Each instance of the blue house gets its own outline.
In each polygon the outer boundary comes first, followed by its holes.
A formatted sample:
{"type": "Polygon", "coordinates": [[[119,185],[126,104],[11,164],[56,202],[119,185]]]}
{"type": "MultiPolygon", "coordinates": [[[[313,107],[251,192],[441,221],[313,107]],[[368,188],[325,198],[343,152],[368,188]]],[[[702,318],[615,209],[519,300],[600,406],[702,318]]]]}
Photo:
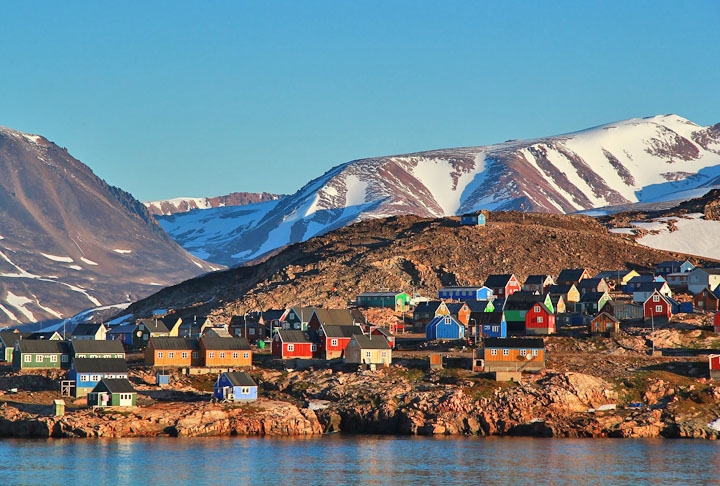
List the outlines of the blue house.
{"type": "Polygon", "coordinates": [[[220,401],[239,402],[248,402],[257,400],[257,385],[247,372],[222,372],[219,376],[214,386],[213,398],[220,401]]]}
{"type": "Polygon", "coordinates": [[[426,327],[426,340],[448,340],[463,339],[465,336],[465,327],[453,317],[449,315],[445,315],[436,317],[429,322],[426,327]]]}
{"type": "Polygon", "coordinates": [[[470,300],[478,300],[485,301],[493,299],[493,291],[489,287],[481,286],[454,286],[452,287],[444,287],[439,290],[438,293],[440,299],[465,301],[470,300]]]}
{"type": "Polygon", "coordinates": [[[470,214],[463,214],[461,217],[461,225],[484,226],[486,223],[486,216],[482,213],[474,213],[470,214]]]}
{"type": "Polygon", "coordinates": [[[693,265],[690,261],[686,260],[675,260],[673,261],[664,261],[660,263],[656,266],[655,273],[659,275],[665,276],[671,273],[684,273],[689,272],[695,269],[695,265],[693,265]]]}
{"type": "MultiPolygon", "coordinates": [[[[507,336],[507,322],[503,311],[494,311],[492,312],[472,312],[470,316],[470,328],[477,327],[479,331],[479,337],[506,338],[507,336]]],[[[473,328],[472,333],[476,332],[473,328]]]]}
{"type": "Polygon", "coordinates": [[[100,381],[105,378],[112,379],[128,379],[128,370],[126,361],[122,358],[75,358],[72,362],[67,379],[71,380],[75,388],[75,397],[82,397],[87,396],[100,381]]]}

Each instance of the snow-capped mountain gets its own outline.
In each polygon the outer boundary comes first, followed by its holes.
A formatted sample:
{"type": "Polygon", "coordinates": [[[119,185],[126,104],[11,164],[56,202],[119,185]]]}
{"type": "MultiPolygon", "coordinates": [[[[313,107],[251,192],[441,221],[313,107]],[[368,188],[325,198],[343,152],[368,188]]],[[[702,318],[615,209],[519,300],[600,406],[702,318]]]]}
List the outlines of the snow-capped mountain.
{"type": "Polygon", "coordinates": [[[162,200],[147,202],[145,204],[151,214],[156,215],[168,215],[185,212],[197,209],[208,209],[229,206],[238,206],[280,199],[285,196],[266,193],[258,193],[236,192],[224,196],[195,198],[189,197],[183,197],[166,200],[162,200]]]}
{"type": "Polygon", "coordinates": [[[219,267],[200,260],[187,253],[162,230],[142,204],[127,193],[106,183],[66,151],[43,137],[0,127],[0,260],[0,327],[23,323],[53,320],[71,316],[84,309],[129,301],[154,293],[162,286],[173,284],[219,267]]]}
{"type": "Polygon", "coordinates": [[[403,214],[436,217],[461,214],[482,209],[568,213],[602,207],[692,198],[720,185],[720,124],[703,128],[675,114],[622,121],[568,134],[531,140],[515,140],[496,145],[438,150],[352,161],[336,167],[306,185],[294,194],[280,200],[234,208],[222,208],[158,218],[161,224],[183,247],[200,258],[230,266],[249,261],[290,243],[301,241],[359,220],[403,214]]]}

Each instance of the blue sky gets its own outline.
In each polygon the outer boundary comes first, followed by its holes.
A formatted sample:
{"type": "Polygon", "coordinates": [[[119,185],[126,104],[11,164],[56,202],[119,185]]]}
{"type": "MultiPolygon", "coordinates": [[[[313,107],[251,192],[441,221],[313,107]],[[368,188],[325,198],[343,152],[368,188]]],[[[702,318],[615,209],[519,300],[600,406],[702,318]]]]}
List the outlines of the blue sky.
{"type": "Polygon", "coordinates": [[[215,196],[237,191],[291,193],[336,165],[355,159],[450,147],[481,145],[569,132],[626,118],[676,113],[704,126],[720,122],[720,1],[634,1],[350,1],[169,1],[77,2],[40,1],[0,2],[0,125],[44,136],[67,149],[103,179],[145,201],[184,196],[215,196]]]}

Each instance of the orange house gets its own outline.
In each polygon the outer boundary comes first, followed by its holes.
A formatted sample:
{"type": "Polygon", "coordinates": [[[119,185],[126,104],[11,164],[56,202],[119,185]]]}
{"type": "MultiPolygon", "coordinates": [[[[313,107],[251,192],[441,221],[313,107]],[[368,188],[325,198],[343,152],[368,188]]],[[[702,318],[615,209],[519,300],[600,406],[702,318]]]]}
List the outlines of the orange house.
{"type": "Polygon", "coordinates": [[[545,368],[545,349],[543,339],[539,338],[485,338],[482,350],[482,357],[484,361],[484,372],[510,371],[538,371],[545,368]]]}
{"type": "Polygon", "coordinates": [[[229,338],[206,336],[200,337],[200,348],[205,366],[212,367],[246,367],[252,365],[252,352],[247,339],[243,337],[233,337],[229,338]]]}
{"type": "Polygon", "coordinates": [[[145,350],[145,364],[149,366],[162,367],[160,366],[177,367],[201,366],[202,362],[198,340],[193,338],[169,337],[151,337],[148,345],[145,350]]]}

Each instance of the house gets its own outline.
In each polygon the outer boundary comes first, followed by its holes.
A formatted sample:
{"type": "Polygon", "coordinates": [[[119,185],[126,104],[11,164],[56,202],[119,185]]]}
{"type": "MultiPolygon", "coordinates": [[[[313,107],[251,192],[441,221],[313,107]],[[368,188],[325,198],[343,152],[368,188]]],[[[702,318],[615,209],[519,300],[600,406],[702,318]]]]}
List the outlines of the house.
{"type": "Polygon", "coordinates": [[[170,314],[158,319],[160,320],[168,330],[170,337],[180,337],[180,329],[183,322],[182,318],[174,314],[170,314]]]}
{"type": "Polygon", "coordinates": [[[603,292],[589,292],[582,294],[579,302],[575,303],[575,312],[587,315],[597,315],[611,299],[607,291],[603,292]]]}
{"type": "Polygon", "coordinates": [[[464,226],[485,226],[486,222],[486,216],[482,213],[471,213],[469,214],[465,214],[461,215],[460,223],[464,226]]]}
{"type": "Polygon", "coordinates": [[[542,338],[485,338],[481,352],[483,363],[483,372],[498,372],[539,371],[545,368],[545,348],[542,338]]]}
{"type": "Polygon", "coordinates": [[[521,290],[522,287],[517,278],[512,274],[493,274],[488,276],[483,285],[491,289],[495,298],[505,298],[514,293],[521,290]]]}
{"type": "Polygon", "coordinates": [[[392,363],[392,350],[387,341],[383,337],[371,335],[353,335],[345,351],[345,362],[355,364],[379,365],[387,367],[392,363]]]}
{"type": "Polygon", "coordinates": [[[329,360],[343,357],[346,348],[352,336],[359,334],[363,334],[363,330],[361,326],[357,325],[323,325],[319,333],[320,340],[319,353],[324,359],[329,360]]]}
{"type": "Polygon", "coordinates": [[[230,332],[228,327],[223,326],[221,327],[211,327],[205,329],[200,337],[206,336],[210,337],[223,338],[231,338],[235,337],[230,332]]]}
{"type": "Polygon", "coordinates": [[[295,330],[306,331],[308,322],[313,314],[315,309],[314,307],[293,306],[287,310],[281,319],[281,328],[287,330],[295,330]]]}
{"type": "Polygon", "coordinates": [[[288,330],[282,329],[277,332],[273,338],[272,345],[272,357],[279,359],[289,359],[294,358],[311,359],[317,355],[317,344],[311,341],[305,332],[297,330],[288,330]]]}
{"type": "Polygon", "coordinates": [[[688,260],[672,260],[670,261],[664,261],[660,263],[656,266],[655,273],[659,275],[665,276],[672,273],[686,273],[691,271],[695,269],[695,266],[688,260]]]}
{"type": "Polygon", "coordinates": [[[232,338],[214,337],[206,335],[199,338],[200,361],[204,366],[211,367],[226,367],[230,368],[239,367],[246,367],[252,365],[252,352],[248,340],[242,337],[230,337],[232,338]]]}
{"type": "Polygon", "coordinates": [[[393,309],[397,312],[403,312],[409,310],[409,305],[410,297],[407,293],[401,292],[392,292],[383,291],[379,292],[365,292],[358,295],[356,300],[358,306],[363,307],[389,308],[393,309]]]}
{"type": "Polygon", "coordinates": [[[637,271],[624,269],[622,270],[605,270],[597,273],[593,278],[603,278],[611,289],[621,289],[627,284],[630,279],[640,275],[637,271]]]}
{"type": "Polygon", "coordinates": [[[643,303],[644,315],[644,321],[652,321],[656,324],[668,322],[672,314],[673,306],[669,299],[658,291],[656,291],[643,303]]]}
{"type": "Polygon", "coordinates": [[[170,331],[164,323],[163,321],[158,318],[145,318],[138,321],[137,322],[136,330],[134,331],[133,348],[138,349],[142,349],[148,345],[150,338],[155,337],[170,337],[170,331]]]}
{"type": "Polygon", "coordinates": [[[578,285],[583,279],[592,278],[588,270],[583,268],[578,269],[562,269],[556,280],[556,284],[561,285],[578,285]]]}
{"type": "Polygon", "coordinates": [[[137,329],[139,329],[137,324],[123,324],[125,325],[111,326],[106,333],[106,340],[111,340],[120,342],[127,349],[135,349],[141,346],[142,340],[141,342],[142,332],[137,329]],[[140,333],[139,336],[135,333],[140,333]]]}
{"type": "Polygon", "coordinates": [[[529,275],[526,279],[522,287],[522,291],[535,292],[542,294],[547,293],[550,286],[555,284],[553,277],[549,275],[529,275]]]}
{"type": "Polygon", "coordinates": [[[710,288],[714,290],[720,283],[720,268],[696,268],[689,272],[688,287],[688,291],[693,294],[699,293],[705,288],[710,288]]]}
{"type": "Polygon", "coordinates": [[[556,331],[556,317],[553,310],[544,303],[542,302],[537,302],[528,310],[525,319],[525,335],[545,335],[554,334],[556,331]]]}
{"type": "Polygon", "coordinates": [[[213,398],[220,401],[237,402],[249,402],[257,400],[258,393],[258,387],[252,378],[248,373],[240,371],[228,371],[220,374],[213,387],[213,398]]]}
{"type": "Polygon", "coordinates": [[[590,321],[589,330],[590,334],[601,334],[612,335],[616,333],[620,330],[620,320],[606,312],[601,312],[590,321]]]}
{"type": "Polygon", "coordinates": [[[634,291],[644,285],[649,283],[662,282],[666,281],[664,277],[646,274],[642,274],[632,278],[628,282],[622,289],[623,293],[630,295],[634,294],[634,291]]]}
{"type": "Polygon", "coordinates": [[[259,312],[260,316],[258,320],[265,328],[265,337],[273,337],[274,332],[282,328],[282,324],[281,321],[286,311],[283,309],[270,309],[259,312]]]}
{"type": "Polygon", "coordinates": [[[106,337],[108,329],[103,323],[85,323],[75,326],[70,337],[71,340],[106,340],[106,337]]]}
{"type": "Polygon", "coordinates": [[[191,320],[190,318],[182,319],[178,329],[178,337],[185,337],[198,338],[203,335],[205,330],[216,325],[214,321],[208,317],[202,317],[198,320],[197,316],[193,315],[191,320]]]}
{"type": "Polygon", "coordinates": [[[238,315],[232,316],[228,326],[228,333],[232,336],[241,337],[252,343],[262,340],[266,337],[266,333],[265,326],[259,322],[259,313],[249,313],[244,315],[238,315]]]}
{"type": "Polygon", "coordinates": [[[681,273],[672,273],[665,275],[666,280],[669,286],[672,290],[677,292],[682,291],[687,291],[688,289],[690,273],[688,272],[681,273]]]}
{"type": "Polygon", "coordinates": [[[524,335],[526,330],[526,317],[529,310],[537,303],[543,303],[554,315],[554,310],[549,293],[544,295],[523,291],[512,293],[505,301],[503,309],[507,323],[507,331],[509,335],[524,335]]]}
{"type": "Polygon", "coordinates": [[[4,331],[0,333],[0,361],[12,363],[12,357],[15,344],[18,340],[27,338],[31,333],[24,333],[12,331],[4,331]]]}
{"type": "Polygon", "coordinates": [[[73,382],[75,393],[75,397],[84,397],[104,378],[128,378],[128,369],[127,364],[124,358],[76,358],[72,361],[68,375],[68,379],[73,382]]]}
{"type": "Polygon", "coordinates": [[[362,324],[362,321],[356,322],[353,314],[350,309],[329,309],[315,308],[307,324],[307,330],[319,332],[322,326],[330,325],[333,326],[350,326],[362,324]]]}
{"type": "Polygon", "coordinates": [[[107,378],[101,380],[92,390],[87,396],[87,402],[89,407],[106,407],[110,406],[117,407],[133,407],[137,405],[137,393],[131,383],[126,379],[113,379],[107,378]]]}
{"type": "Polygon", "coordinates": [[[494,298],[492,289],[485,286],[452,286],[441,288],[438,292],[439,299],[463,301],[473,300],[482,301],[488,301],[494,298]]]}
{"type": "Polygon", "coordinates": [[[556,315],[564,314],[567,312],[567,308],[565,300],[562,294],[548,294],[550,297],[556,315]]]}
{"type": "Polygon", "coordinates": [[[711,311],[715,312],[720,311],[720,287],[714,291],[709,288],[706,288],[694,295],[693,300],[693,306],[703,311],[711,311]]]}
{"type": "Polygon", "coordinates": [[[33,332],[26,338],[29,340],[35,340],[58,341],[63,341],[65,340],[64,336],[65,332],[63,330],[63,335],[56,331],[39,331],[37,332],[33,332]]]}
{"type": "Polygon", "coordinates": [[[450,303],[445,303],[448,313],[452,316],[462,324],[467,326],[469,322],[469,318],[471,311],[469,306],[464,302],[454,303],[456,302],[448,302],[450,303]]]}
{"type": "Polygon", "coordinates": [[[95,340],[76,340],[70,342],[71,354],[74,359],[81,358],[123,359],[123,361],[126,357],[124,348],[121,342],[114,340],[97,341],[95,340]]]}
{"type": "Polygon", "coordinates": [[[381,327],[370,326],[368,333],[373,336],[380,336],[384,337],[387,341],[390,347],[393,349],[395,348],[396,340],[396,336],[390,331],[381,327]]]}
{"type": "Polygon", "coordinates": [[[203,362],[201,357],[198,339],[194,338],[173,337],[161,336],[159,337],[151,337],[145,350],[145,363],[147,366],[162,367],[181,367],[202,366],[203,362]]]}
{"type": "Polygon", "coordinates": [[[494,301],[490,300],[466,300],[465,303],[469,308],[471,313],[474,312],[492,312],[495,310],[495,306],[494,301]]]}
{"type": "Polygon", "coordinates": [[[591,292],[596,293],[609,292],[610,288],[607,282],[602,278],[586,278],[579,282],[576,286],[582,297],[582,294],[591,292]]]}
{"type": "Polygon", "coordinates": [[[720,354],[709,354],[708,357],[710,378],[714,380],[720,380],[720,354]]]}
{"type": "Polygon", "coordinates": [[[449,315],[444,316],[439,316],[430,321],[426,326],[425,330],[426,336],[426,340],[450,340],[463,339],[465,336],[465,326],[453,317],[449,315]]]}
{"type": "Polygon", "coordinates": [[[424,301],[419,303],[415,308],[413,312],[413,322],[418,325],[425,325],[437,315],[437,311],[440,306],[444,304],[442,301],[437,300],[435,301],[424,301]]]}
{"type": "Polygon", "coordinates": [[[554,284],[548,289],[548,293],[552,296],[562,296],[566,306],[572,307],[574,303],[579,302],[580,298],[580,292],[574,284],[554,284]]]}
{"type": "Polygon", "coordinates": [[[644,319],[644,312],[643,305],[630,302],[626,300],[609,300],[603,307],[602,311],[607,313],[613,316],[622,322],[641,321],[644,319]]]}
{"type": "Polygon", "coordinates": [[[13,352],[13,356],[12,367],[13,371],[22,370],[51,369],[68,369],[70,364],[70,348],[67,342],[63,341],[49,340],[41,340],[20,339],[15,342],[13,352]]]}
{"type": "Polygon", "coordinates": [[[644,283],[634,289],[632,294],[634,302],[639,303],[645,302],[649,296],[656,292],[658,292],[667,297],[672,297],[672,292],[666,281],[658,281],[656,282],[644,283]]]}
{"type": "Polygon", "coordinates": [[[471,313],[470,322],[470,331],[472,336],[477,336],[478,338],[495,337],[507,338],[507,322],[503,311],[496,311],[494,312],[475,312],[471,313]],[[477,333],[479,329],[479,335],[477,333]]]}
{"type": "Polygon", "coordinates": [[[713,326],[715,333],[720,334],[720,312],[716,312],[713,317],[713,326]]]}

